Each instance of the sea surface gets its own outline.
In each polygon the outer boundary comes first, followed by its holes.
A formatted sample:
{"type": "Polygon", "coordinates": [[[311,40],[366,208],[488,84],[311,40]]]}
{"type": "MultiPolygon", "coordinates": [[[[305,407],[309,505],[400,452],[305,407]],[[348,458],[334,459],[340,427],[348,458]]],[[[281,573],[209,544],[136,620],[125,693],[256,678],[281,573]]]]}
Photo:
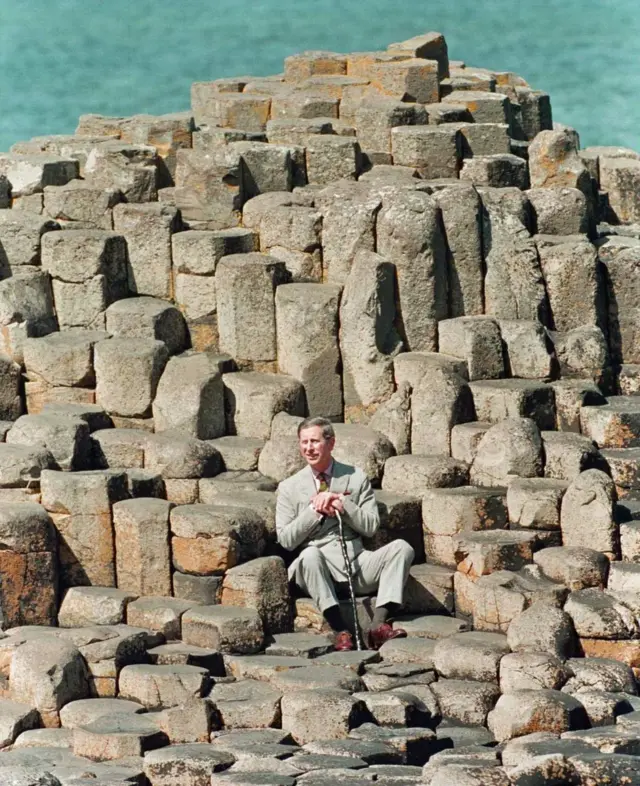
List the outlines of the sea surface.
{"type": "Polygon", "coordinates": [[[328,49],[341,52],[386,48],[386,44],[434,29],[446,34],[450,57],[472,65],[518,72],[534,87],[551,93],[554,120],[576,127],[583,145],[612,144],[640,147],[640,0],[351,0],[58,0],[0,0],[0,150],[7,150],[12,143],[35,135],[73,133],[80,114],[128,115],[138,113],[164,113],[188,109],[190,83],[237,75],[264,75],[281,72],[283,57],[308,49],[328,49]]]}

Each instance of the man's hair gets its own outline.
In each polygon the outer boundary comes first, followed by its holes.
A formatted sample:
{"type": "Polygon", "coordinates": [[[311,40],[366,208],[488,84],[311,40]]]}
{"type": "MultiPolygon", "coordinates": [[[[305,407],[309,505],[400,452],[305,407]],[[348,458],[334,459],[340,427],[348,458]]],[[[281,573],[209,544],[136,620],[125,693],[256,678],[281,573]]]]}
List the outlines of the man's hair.
{"type": "Polygon", "coordinates": [[[322,436],[326,441],[335,437],[335,431],[332,422],[326,418],[322,417],[308,417],[300,423],[297,429],[298,438],[303,430],[314,427],[322,427],[322,436]]]}

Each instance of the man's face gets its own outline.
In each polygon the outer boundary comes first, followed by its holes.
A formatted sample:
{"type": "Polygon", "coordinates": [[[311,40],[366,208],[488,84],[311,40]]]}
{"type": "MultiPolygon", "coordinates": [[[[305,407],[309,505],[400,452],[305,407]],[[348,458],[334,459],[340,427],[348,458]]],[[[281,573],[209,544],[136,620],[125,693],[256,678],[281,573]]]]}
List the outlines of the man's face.
{"type": "Polygon", "coordinates": [[[323,430],[321,426],[314,426],[301,430],[299,437],[299,445],[300,451],[307,463],[311,468],[321,472],[327,469],[331,461],[331,456],[335,441],[335,437],[327,440],[323,437],[323,430]]]}

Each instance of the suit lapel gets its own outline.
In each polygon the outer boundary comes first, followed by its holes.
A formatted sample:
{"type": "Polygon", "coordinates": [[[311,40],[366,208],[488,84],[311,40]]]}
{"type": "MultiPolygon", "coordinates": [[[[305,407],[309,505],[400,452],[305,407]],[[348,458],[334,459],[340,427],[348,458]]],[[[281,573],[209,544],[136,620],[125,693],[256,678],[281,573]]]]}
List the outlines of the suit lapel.
{"type": "Polygon", "coordinates": [[[347,490],[348,484],[351,476],[350,467],[334,460],[333,474],[331,479],[330,490],[335,493],[342,493],[347,490]]]}
{"type": "Polygon", "coordinates": [[[312,469],[308,466],[303,471],[303,482],[301,485],[301,492],[304,498],[304,504],[308,505],[310,499],[315,495],[317,490],[315,480],[312,469]]]}

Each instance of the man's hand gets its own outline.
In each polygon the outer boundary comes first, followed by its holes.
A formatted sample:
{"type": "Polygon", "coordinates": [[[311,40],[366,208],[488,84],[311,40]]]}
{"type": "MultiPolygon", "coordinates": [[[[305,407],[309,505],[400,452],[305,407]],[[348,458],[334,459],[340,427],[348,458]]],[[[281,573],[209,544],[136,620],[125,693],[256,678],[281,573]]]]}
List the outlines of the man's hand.
{"type": "Polygon", "coordinates": [[[344,513],[344,507],[343,502],[345,493],[337,493],[327,491],[317,493],[311,500],[311,505],[317,513],[327,516],[335,516],[335,512],[344,513]]]}

